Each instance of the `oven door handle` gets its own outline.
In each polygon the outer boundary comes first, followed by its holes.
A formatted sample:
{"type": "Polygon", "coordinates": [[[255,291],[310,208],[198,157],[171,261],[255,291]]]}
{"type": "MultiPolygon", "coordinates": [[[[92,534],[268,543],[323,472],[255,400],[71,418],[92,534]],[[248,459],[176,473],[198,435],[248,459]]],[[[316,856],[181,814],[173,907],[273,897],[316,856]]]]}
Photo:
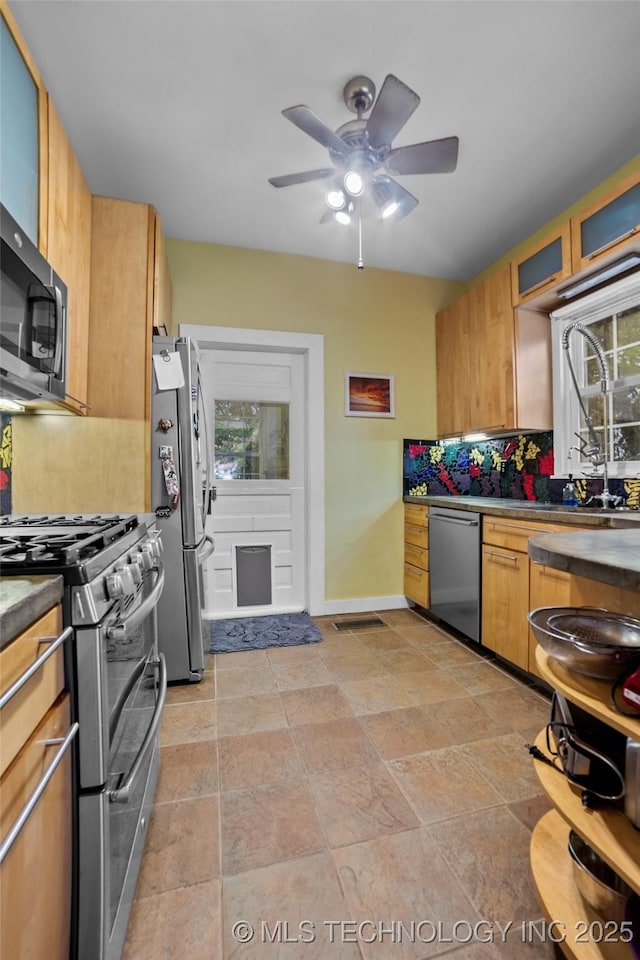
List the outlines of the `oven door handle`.
{"type": "Polygon", "coordinates": [[[162,592],[165,578],[164,569],[160,560],[156,559],[154,568],[157,572],[156,581],[151,593],[146,597],[140,606],[127,618],[106,628],[106,635],[108,639],[122,641],[128,639],[128,634],[136,629],[149,614],[156,605],[162,592]]]}
{"type": "Polygon", "coordinates": [[[109,723],[109,743],[113,741],[114,734],[118,724],[125,704],[130,694],[139,678],[147,666],[150,662],[148,656],[143,656],[130,674],[125,684],[117,698],[111,711],[109,723]]]}
{"type": "Polygon", "coordinates": [[[167,673],[165,657],[160,652],[158,662],[160,667],[159,692],[153,716],[137,755],[123,781],[121,786],[117,789],[108,791],[108,798],[111,803],[129,803],[131,790],[143,766],[147,752],[154,742],[160,722],[167,691],[167,673]]]}

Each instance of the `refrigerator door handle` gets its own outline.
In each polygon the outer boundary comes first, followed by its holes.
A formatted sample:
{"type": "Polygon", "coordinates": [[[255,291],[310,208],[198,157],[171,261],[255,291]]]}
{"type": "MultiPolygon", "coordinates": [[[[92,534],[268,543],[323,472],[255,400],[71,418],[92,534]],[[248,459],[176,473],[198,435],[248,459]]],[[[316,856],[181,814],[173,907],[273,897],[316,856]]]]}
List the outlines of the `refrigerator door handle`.
{"type": "Polygon", "coordinates": [[[202,543],[208,542],[209,548],[206,553],[200,557],[200,562],[203,563],[212,555],[215,550],[215,543],[213,538],[207,534],[205,534],[202,543]]]}

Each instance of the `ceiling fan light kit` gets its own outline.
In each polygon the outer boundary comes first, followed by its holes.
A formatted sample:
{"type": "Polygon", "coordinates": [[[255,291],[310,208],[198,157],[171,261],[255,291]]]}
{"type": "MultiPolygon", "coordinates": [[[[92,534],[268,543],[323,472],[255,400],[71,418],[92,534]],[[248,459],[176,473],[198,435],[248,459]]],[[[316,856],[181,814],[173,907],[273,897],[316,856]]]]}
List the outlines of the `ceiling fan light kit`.
{"type": "Polygon", "coordinates": [[[456,136],[394,148],[391,143],[420,103],[420,97],[394,75],[388,74],[376,100],[376,86],[366,76],[357,76],[348,81],[343,90],[343,98],[348,109],[357,115],[357,119],[346,122],[334,132],[306,105],[298,105],[282,110],[285,117],[327,149],[333,166],[268,179],[276,188],[333,177],[333,183],[326,195],[327,209],[319,222],[335,221],[347,225],[357,213],[360,246],[358,268],[363,269],[361,236],[363,212],[373,209],[382,220],[399,220],[411,212],[420,201],[388,174],[408,175],[452,172],[456,168],[459,142],[456,136]],[[367,205],[369,195],[374,202],[367,205]],[[367,120],[362,116],[371,111],[367,120]]]}

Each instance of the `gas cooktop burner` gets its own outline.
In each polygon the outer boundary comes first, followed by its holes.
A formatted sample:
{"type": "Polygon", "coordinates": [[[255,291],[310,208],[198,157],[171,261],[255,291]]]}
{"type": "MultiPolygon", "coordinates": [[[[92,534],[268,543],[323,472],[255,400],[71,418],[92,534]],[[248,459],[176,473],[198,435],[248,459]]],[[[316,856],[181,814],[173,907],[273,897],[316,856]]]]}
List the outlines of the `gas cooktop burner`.
{"type": "Polygon", "coordinates": [[[138,527],[139,519],[134,515],[122,517],[118,515],[13,515],[0,517],[0,562],[6,574],[20,572],[29,573],[60,572],[85,565],[94,558],[98,558],[113,544],[138,527]]]}

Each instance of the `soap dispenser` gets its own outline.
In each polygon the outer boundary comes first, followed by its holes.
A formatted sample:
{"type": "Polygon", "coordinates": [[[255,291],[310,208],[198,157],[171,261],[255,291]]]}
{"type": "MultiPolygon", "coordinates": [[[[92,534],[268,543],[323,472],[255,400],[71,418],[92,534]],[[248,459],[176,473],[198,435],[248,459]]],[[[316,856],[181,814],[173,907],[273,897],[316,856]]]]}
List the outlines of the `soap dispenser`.
{"type": "Polygon", "coordinates": [[[564,487],[562,493],[562,500],[563,506],[569,506],[573,507],[578,505],[578,500],[576,495],[575,486],[572,478],[572,474],[568,474],[568,483],[564,487]]]}

